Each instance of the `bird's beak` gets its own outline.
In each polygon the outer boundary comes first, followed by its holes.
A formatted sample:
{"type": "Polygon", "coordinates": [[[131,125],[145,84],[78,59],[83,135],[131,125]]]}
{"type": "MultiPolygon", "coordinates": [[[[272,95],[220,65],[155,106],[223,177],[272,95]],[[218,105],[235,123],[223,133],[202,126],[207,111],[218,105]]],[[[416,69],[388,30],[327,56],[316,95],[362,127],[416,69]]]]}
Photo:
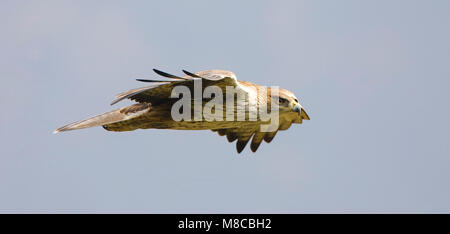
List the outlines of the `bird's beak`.
{"type": "Polygon", "coordinates": [[[296,112],[300,115],[301,114],[302,106],[301,105],[297,103],[297,104],[294,105],[292,110],[295,112],[296,112]]]}
{"type": "Polygon", "coordinates": [[[310,119],[308,115],[301,105],[297,103],[293,106],[292,111],[293,109],[293,111],[298,113],[301,117],[303,119],[310,120],[310,119]]]}

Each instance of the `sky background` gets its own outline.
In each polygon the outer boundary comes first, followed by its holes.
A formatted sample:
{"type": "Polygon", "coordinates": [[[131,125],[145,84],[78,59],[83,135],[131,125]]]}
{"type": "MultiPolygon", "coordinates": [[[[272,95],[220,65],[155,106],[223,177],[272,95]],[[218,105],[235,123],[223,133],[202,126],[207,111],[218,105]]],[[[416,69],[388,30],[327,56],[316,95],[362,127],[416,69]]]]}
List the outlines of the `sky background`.
{"type": "Polygon", "coordinates": [[[91,213],[131,212],[144,213],[198,212],[209,213],[310,213],[337,212],[341,213],[450,212],[450,1],[400,1],[153,1],[39,1],[1,0],[0,5],[0,73],[1,83],[0,212],[91,213]],[[153,67],[179,75],[182,69],[193,71],[219,69],[232,70],[239,79],[269,86],[276,85],[294,92],[312,119],[279,133],[270,144],[263,143],[255,155],[247,148],[238,156],[234,145],[211,131],[143,130],[119,133],[106,131],[100,127],[54,135],[51,131],[63,125],[130,104],[127,100],[112,107],[108,105],[117,93],[145,85],[135,78],[156,78],[153,67]]]}

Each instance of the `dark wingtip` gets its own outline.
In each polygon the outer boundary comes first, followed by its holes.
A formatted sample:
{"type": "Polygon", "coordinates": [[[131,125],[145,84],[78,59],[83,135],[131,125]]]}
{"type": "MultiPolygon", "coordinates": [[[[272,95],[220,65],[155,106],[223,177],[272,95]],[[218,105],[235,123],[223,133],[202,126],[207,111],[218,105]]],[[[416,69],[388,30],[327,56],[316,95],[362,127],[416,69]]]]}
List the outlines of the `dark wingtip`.
{"type": "Polygon", "coordinates": [[[181,70],[184,71],[182,72],[189,76],[197,78],[203,78],[195,74],[185,70],[181,70]]]}
{"type": "Polygon", "coordinates": [[[230,142],[232,142],[236,140],[237,139],[237,135],[234,133],[228,133],[227,136],[227,140],[230,142]]]}
{"type": "Polygon", "coordinates": [[[159,75],[170,78],[178,79],[187,80],[186,78],[181,77],[170,74],[167,73],[156,69],[153,69],[153,71],[159,75]]]}
{"type": "Polygon", "coordinates": [[[224,136],[226,134],[226,130],[224,129],[220,129],[219,128],[218,133],[220,136],[224,136]]]}
{"type": "Polygon", "coordinates": [[[266,134],[265,138],[264,136],[264,141],[268,143],[270,143],[273,139],[277,133],[279,131],[275,131],[275,132],[268,134],[266,134]]]}
{"type": "Polygon", "coordinates": [[[238,153],[241,153],[247,144],[248,143],[248,139],[247,141],[244,141],[238,140],[236,144],[236,148],[238,153]]]}
{"type": "Polygon", "coordinates": [[[259,147],[261,143],[262,142],[257,143],[253,143],[253,141],[250,146],[251,151],[254,153],[256,152],[259,147]]]}
{"type": "Polygon", "coordinates": [[[144,82],[163,82],[165,81],[156,80],[142,79],[136,79],[137,81],[144,82]]]}

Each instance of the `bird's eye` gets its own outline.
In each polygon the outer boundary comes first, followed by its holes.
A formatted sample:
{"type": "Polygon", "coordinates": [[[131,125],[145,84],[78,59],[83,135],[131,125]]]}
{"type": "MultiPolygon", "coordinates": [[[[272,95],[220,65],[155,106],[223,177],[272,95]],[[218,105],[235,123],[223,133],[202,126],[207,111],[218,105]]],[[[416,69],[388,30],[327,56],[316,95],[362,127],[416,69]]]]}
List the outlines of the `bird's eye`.
{"type": "Polygon", "coordinates": [[[288,102],[288,100],[280,97],[279,100],[279,104],[283,104],[288,102]]]}
{"type": "Polygon", "coordinates": [[[294,99],[295,101],[295,102],[299,103],[298,99],[294,99]]]}

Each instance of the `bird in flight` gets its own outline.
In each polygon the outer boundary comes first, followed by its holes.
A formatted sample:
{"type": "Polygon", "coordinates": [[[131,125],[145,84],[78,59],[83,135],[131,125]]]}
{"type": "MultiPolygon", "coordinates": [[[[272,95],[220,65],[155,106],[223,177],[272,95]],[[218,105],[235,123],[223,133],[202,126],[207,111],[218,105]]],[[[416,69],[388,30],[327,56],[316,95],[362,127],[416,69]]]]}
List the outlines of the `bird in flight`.
{"type": "Polygon", "coordinates": [[[237,141],[236,146],[237,152],[241,153],[251,139],[250,148],[252,152],[256,152],[262,141],[271,142],[279,130],[287,130],[293,124],[301,124],[303,120],[309,120],[310,118],[293,93],[287,90],[276,87],[264,87],[245,81],[238,81],[233,72],[221,70],[210,70],[193,73],[183,70],[185,76],[176,76],[154,69],[157,74],[163,76],[165,80],[136,79],[139,81],[151,83],[150,86],[134,89],[118,94],[111,105],[125,99],[130,99],[138,103],[115,110],[61,127],[55,130],[54,133],[99,126],[109,131],[130,131],[138,129],[212,130],[222,136],[226,136],[229,142],[237,141]]]}

